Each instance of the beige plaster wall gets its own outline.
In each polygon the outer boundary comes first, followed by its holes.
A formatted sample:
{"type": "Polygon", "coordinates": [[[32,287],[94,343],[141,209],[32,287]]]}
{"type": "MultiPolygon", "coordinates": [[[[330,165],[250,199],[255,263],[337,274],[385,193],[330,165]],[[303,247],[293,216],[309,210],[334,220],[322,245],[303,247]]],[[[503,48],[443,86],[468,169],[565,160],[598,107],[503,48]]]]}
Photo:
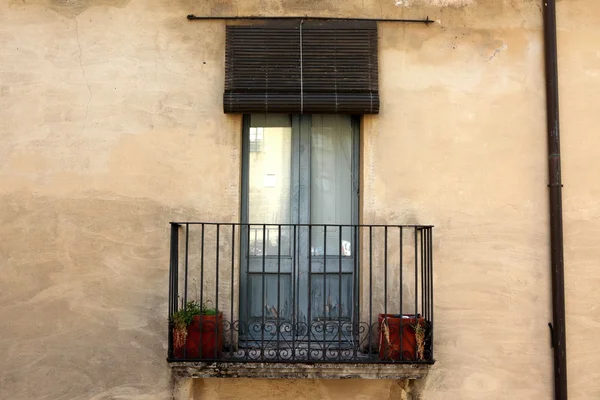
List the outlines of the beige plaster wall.
{"type": "Polygon", "coordinates": [[[309,400],[320,399],[324,400],[343,399],[358,399],[405,400],[410,398],[410,389],[405,382],[392,380],[370,381],[352,379],[348,380],[298,380],[294,381],[284,380],[260,380],[230,379],[226,380],[220,379],[207,379],[203,380],[195,380],[188,390],[195,399],[211,400],[238,399],[243,392],[243,399],[252,400],[275,399],[282,398],[300,400],[309,400]]]}
{"type": "Polygon", "coordinates": [[[600,300],[600,273],[598,269],[600,254],[598,243],[600,236],[600,211],[598,204],[600,197],[600,164],[598,153],[600,142],[598,135],[600,116],[597,105],[600,91],[600,53],[595,43],[600,39],[600,4],[592,0],[561,2],[559,9],[559,40],[560,98],[562,134],[564,196],[566,288],[567,298],[567,344],[569,391],[571,398],[582,399],[600,398],[600,354],[598,350],[598,339],[600,331],[600,313],[598,307],[600,300]]]}
{"type": "MultiPolygon", "coordinates": [[[[547,216],[543,65],[540,3],[532,0],[436,0],[262,1],[108,0],[102,1],[0,0],[0,339],[0,399],[117,398],[170,398],[172,387],[166,362],[168,220],[239,220],[240,118],[222,114],[224,22],[186,22],[185,15],[267,14],[306,14],[436,19],[432,26],[380,23],[380,55],[381,115],[363,119],[363,223],[435,223],[436,363],[420,390],[424,399],[550,399],[552,391],[552,363],[547,322],[551,320],[547,216]]],[[[565,231],[569,380],[571,399],[600,398],[600,359],[595,342],[600,318],[596,242],[600,228],[598,162],[595,154],[600,142],[594,128],[600,123],[595,101],[600,88],[600,57],[596,50],[600,5],[594,0],[559,1],[559,50],[564,161],[565,231]]],[[[266,382],[196,381],[190,392],[206,398],[249,397],[249,386],[264,397],[314,394],[321,398],[386,398],[400,395],[397,382],[266,382]]]]}
{"type": "Polygon", "coordinates": [[[239,148],[239,118],[223,116],[221,107],[224,25],[210,22],[200,28],[182,18],[189,9],[176,2],[117,1],[93,2],[0,2],[0,171],[0,320],[0,399],[168,398],[171,390],[166,355],[166,327],[168,244],[168,221],[185,219],[236,220],[238,212],[239,148]]]}

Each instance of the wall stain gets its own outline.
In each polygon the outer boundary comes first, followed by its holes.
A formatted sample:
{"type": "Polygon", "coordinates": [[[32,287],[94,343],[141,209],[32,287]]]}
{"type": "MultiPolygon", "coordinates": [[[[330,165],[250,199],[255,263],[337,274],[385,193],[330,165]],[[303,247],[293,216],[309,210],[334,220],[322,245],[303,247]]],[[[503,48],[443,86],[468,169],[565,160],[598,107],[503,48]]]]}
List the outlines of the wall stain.
{"type": "Polygon", "coordinates": [[[126,6],[131,0],[10,0],[10,6],[42,6],[52,10],[59,14],[69,18],[74,18],[92,6],[111,7],[116,7],[121,8],[126,6]]]}

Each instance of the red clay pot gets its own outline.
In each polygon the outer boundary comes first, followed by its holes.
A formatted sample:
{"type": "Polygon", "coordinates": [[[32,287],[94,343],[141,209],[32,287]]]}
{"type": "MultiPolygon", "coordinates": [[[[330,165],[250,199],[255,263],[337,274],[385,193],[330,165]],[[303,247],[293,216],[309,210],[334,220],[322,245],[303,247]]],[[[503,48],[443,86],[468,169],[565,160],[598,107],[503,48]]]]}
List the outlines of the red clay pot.
{"type": "Polygon", "coordinates": [[[175,358],[198,359],[217,359],[221,357],[223,344],[223,315],[220,311],[218,315],[210,316],[205,315],[195,316],[192,323],[188,326],[185,346],[176,347],[174,344],[174,354],[175,358]]]}
{"type": "MultiPolygon", "coordinates": [[[[379,314],[378,318],[379,326],[379,360],[417,360],[417,346],[414,328],[412,326],[416,324],[417,318],[413,315],[403,315],[401,319],[399,314],[379,314]],[[384,319],[386,320],[389,330],[389,346],[383,330],[384,319]]],[[[424,318],[418,317],[419,324],[424,324],[424,318]]]]}

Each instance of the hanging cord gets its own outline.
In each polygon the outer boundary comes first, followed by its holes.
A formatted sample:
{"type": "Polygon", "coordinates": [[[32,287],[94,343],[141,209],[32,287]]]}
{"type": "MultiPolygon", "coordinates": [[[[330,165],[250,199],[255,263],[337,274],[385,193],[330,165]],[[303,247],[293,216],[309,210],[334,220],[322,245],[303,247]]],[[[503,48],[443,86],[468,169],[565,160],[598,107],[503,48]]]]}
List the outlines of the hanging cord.
{"type": "Polygon", "coordinates": [[[303,25],[303,20],[301,20],[300,23],[300,68],[301,98],[301,113],[299,114],[303,114],[303,33],[302,29],[303,25]]]}

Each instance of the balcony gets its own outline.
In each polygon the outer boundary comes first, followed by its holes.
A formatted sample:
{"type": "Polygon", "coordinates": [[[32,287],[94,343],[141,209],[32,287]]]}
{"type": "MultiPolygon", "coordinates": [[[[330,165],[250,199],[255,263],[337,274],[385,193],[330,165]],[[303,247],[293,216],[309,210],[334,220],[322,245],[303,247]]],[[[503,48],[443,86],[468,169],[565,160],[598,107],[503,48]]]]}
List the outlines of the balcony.
{"type": "Polygon", "coordinates": [[[434,328],[432,226],[418,225],[241,224],[237,223],[172,222],[171,227],[169,293],[168,362],[177,374],[189,377],[275,377],[288,378],[309,377],[336,378],[345,377],[411,379],[423,377],[434,360],[433,345],[434,328]]]}

